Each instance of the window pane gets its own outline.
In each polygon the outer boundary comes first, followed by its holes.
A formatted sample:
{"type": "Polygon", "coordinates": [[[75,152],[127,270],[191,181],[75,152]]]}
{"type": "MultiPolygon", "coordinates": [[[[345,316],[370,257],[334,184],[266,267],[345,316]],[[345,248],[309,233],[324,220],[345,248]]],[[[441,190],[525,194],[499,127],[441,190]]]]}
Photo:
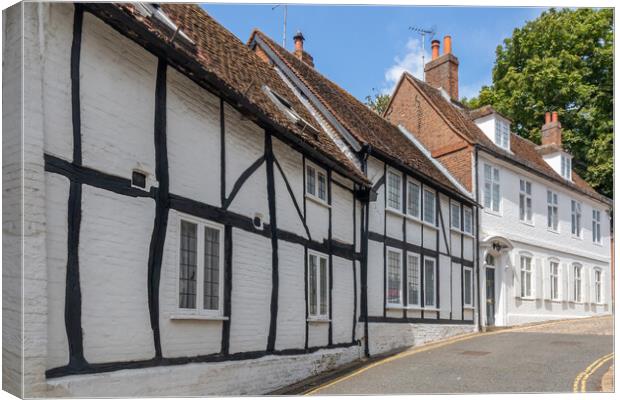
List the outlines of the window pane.
{"type": "Polygon", "coordinates": [[[493,186],[493,210],[498,212],[499,210],[500,196],[500,188],[499,183],[494,183],[493,186]]]}
{"type": "Polygon", "coordinates": [[[525,207],[525,197],[522,193],[519,197],[519,214],[520,220],[524,221],[526,216],[525,207]]]}
{"type": "Polygon", "coordinates": [[[181,221],[180,265],[179,288],[179,308],[196,308],[197,254],[197,225],[186,221],[181,221]]]}
{"type": "Polygon", "coordinates": [[[395,209],[400,210],[401,206],[400,204],[401,198],[401,177],[393,172],[388,172],[388,207],[395,209]]]}
{"type": "Polygon", "coordinates": [[[317,175],[318,175],[318,193],[317,195],[320,199],[325,200],[327,199],[326,192],[326,176],[322,173],[319,172],[317,175]]]}
{"type": "Polygon", "coordinates": [[[309,306],[309,314],[312,316],[317,316],[317,257],[314,255],[309,255],[309,271],[308,275],[309,281],[309,298],[308,302],[309,306]]]}
{"type": "Polygon", "coordinates": [[[220,230],[205,227],[204,260],[204,309],[215,310],[219,310],[219,292],[220,278],[219,274],[220,270],[220,230]]]}
{"type": "Polygon", "coordinates": [[[420,186],[412,182],[408,182],[408,189],[407,198],[408,208],[407,212],[413,216],[419,217],[420,197],[420,186]]]}
{"type": "Polygon", "coordinates": [[[328,303],[328,294],[327,275],[328,277],[327,268],[327,262],[326,258],[321,257],[320,259],[320,315],[327,315],[328,303]]]}
{"type": "Polygon", "coordinates": [[[491,185],[493,185],[489,182],[485,182],[485,184],[484,189],[485,187],[484,194],[484,207],[487,208],[491,208],[491,200],[492,196],[491,191],[491,185]]]}
{"type": "Polygon", "coordinates": [[[460,205],[451,203],[451,226],[454,228],[460,229],[460,205]]]}
{"type": "Polygon", "coordinates": [[[473,217],[471,209],[464,209],[464,219],[463,217],[464,222],[464,226],[463,228],[465,232],[469,233],[473,233],[472,224],[472,217],[473,217]]]}
{"type": "Polygon", "coordinates": [[[434,260],[430,259],[425,259],[424,263],[425,267],[424,272],[424,279],[425,291],[424,289],[425,297],[425,306],[435,306],[435,265],[434,260]]]}
{"type": "Polygon", "coordinates": [[[424,194],[424,203],[423,207],[424,211],[424,221],[435,224],[435,196],[434,192],[426,191],[425,189],[424,194]]]}
{"type": "Polygon", "coordinates": [[[472,283],[471,274],[471,270],[467,269],[464,269],[464,301],[465,305],[471,305],[472,303],[472,296],[471,289],[472,283]]]}
{"type": "Polygon", "coordinates": [[[420,280],[419,271],[419,257],[415,256],[409,256],[408,259],[407,280],[408,282],[408,305],[419,305],[420,289],[419,284],[420,280]]]}
{"type": "Polygon", "coordinates": [[[314,195],[316,194],[315,173],[315,172],[314,168],[310,166],[306,166],[306,187],[307,193],[314,195]]]}
{"type": "Polygon", "coordinates": [[[401,291],[402,285],[401,276],[400,253],[392,251],[388,251],[388,287],[387,302],[393,304],[401,304],[401,291]]]}

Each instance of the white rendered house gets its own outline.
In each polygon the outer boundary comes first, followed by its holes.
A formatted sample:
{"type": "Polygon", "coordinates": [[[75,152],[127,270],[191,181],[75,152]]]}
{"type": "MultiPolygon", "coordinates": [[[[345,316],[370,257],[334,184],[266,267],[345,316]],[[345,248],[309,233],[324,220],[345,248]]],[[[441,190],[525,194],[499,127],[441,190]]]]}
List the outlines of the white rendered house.
{"type": "Polygon", "coordinates": [[[481,325],[513,325],[527,322],[608,314],[612,312],[610,222],[611,200],[599,194],[572,170],[572,157],[562,146],[562,130],[557,113],[547,113],[542,128],[542,146],[511,133],[511,121],[488,106],[471,111],[458,101],[458,60],[451,52],[451,37],[444,38],[444,53],[439,56],[439,41],[433,41],[433,58],[425,67],[425,83],[404,72],[390,100],[384,116],[395,124],[401,124],[413,133],[431,153],[467,190],[471,190],[479,205],[479,235],[480,307],[481,325]]]}

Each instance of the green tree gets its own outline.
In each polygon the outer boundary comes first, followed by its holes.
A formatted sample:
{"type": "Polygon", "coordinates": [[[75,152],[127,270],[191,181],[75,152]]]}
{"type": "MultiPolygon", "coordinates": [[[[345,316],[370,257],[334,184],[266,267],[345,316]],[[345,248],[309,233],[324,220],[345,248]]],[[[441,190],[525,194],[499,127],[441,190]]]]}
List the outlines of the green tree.
{"type": "Polygon", "coordinates": [[[492,86],[482,88],[477,98],[463,100],[470,107],[490,105],[514,121],[513,129],[518,134],[538,143],[545,111],[557,111],[564,130],[563,143],[575,158],[574,169],[602,194],[613,197],[613,9],[550,9],[520,28],[514,30],[512,36],[497,47],[492,86]]]}
{"type": "Polygon", "coordinates": [[[365,98],[365,104],[374,111],[380,115],[382,115],[386,109],[390,99],[390,96],[387,94],[382,94],[378,92],[373,87],[373,95],[367,95],[365,98]]]}

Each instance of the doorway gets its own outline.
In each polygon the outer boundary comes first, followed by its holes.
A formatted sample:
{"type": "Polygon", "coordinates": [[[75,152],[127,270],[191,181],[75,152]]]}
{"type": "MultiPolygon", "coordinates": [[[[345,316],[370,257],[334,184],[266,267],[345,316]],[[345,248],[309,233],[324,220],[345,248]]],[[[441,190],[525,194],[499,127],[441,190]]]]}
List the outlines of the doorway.
{"type": "Polygon", "coordinates": [[[495,322],[495,268],[487,266],[485,270],[486,270],[486,306],[487,326],[494,326],[495,322]]]}

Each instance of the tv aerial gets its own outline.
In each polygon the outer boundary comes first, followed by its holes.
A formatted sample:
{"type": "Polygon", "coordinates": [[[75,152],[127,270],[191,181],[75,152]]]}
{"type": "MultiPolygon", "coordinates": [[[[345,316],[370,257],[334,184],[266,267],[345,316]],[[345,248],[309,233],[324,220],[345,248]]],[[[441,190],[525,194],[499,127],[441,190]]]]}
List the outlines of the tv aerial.
{"type": "Polygon", "coordinates": [[[429,35],[431,39],[433,38],[436,32],[435,33],[435,28],[434,26],[429,29],[420,28],[420,27],[411,26],[410,25],[409,30],[417,33],[421,35],[422,37],[422,65],[424,68],[425,62],[425,49],[426,35],[429,35]]]}

